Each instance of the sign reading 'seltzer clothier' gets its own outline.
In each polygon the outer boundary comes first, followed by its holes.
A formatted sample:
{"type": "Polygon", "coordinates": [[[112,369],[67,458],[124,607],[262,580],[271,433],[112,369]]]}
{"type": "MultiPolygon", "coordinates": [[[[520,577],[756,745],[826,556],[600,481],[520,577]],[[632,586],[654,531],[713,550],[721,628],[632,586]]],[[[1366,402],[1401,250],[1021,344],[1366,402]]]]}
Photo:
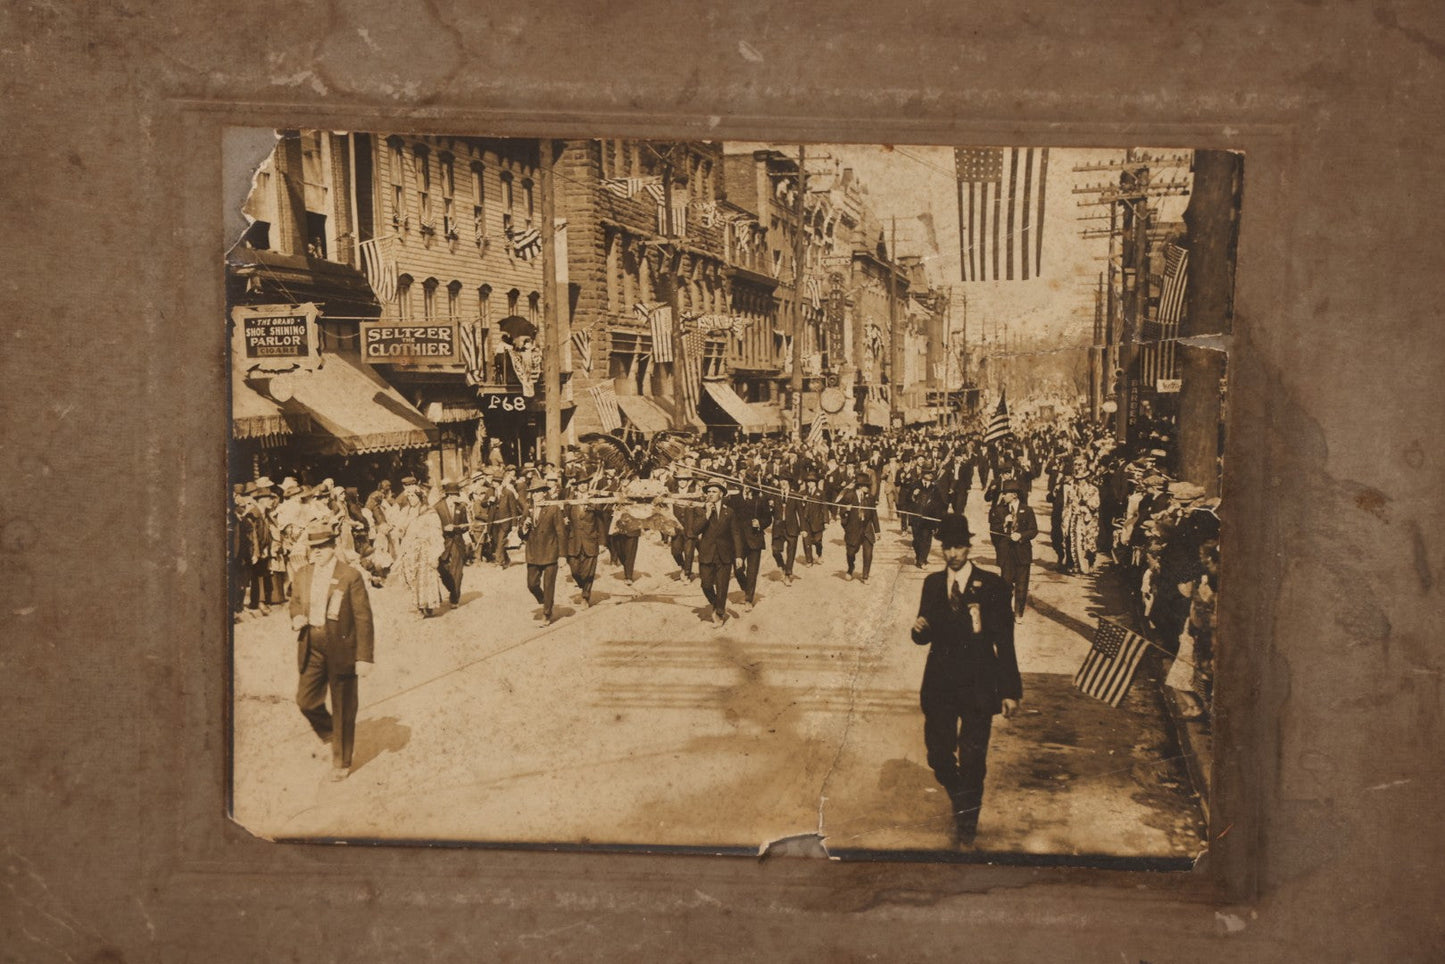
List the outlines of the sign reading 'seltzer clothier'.
{"type": "Polygon", "coordinates": [[[371,363],[445,362],[456,359],[456,326],[445,324],[399,324],[392,322],[362,322],[361,327],[362,355],[364,360],[371,363]]]}

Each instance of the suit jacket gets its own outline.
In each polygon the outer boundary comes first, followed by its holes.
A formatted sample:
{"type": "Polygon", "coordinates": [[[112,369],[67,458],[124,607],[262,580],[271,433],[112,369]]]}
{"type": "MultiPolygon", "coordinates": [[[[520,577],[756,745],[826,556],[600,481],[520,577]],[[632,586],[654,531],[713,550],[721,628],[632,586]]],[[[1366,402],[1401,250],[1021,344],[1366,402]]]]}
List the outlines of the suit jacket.
{"type": "Polygon", "coordinates": [[[825,528],[828,518],[828,507],[824,502],[826,496],[821,492],[814,493],[803,493],[801,507],[801,515],[803,527],[810,532],[820,532],[825,528]]]}
{"type": "Polygon", "coordinates": [[[742,543],[739,547],[739,554],[752,550],[762,550],[765,546],[767,528],[773,523],[772,507],[769,501],[759,496],[738,495],[732,500],[731,507],[737,517],[742,537],[742,543]]]}
{"type": "Polygon", "coordinates": [[[523,520],[522,535],[526,543],[526,563],[530,565],[554,565],[566,548],[568,537],[565,518],[559,505],[544,505],[537,510],[535,522],[530,514],[523,520]]]}
{"type": "Polygon", "coordinates": [[[947,569],[929,574],[924,580],[918,615],[927,620],[927,629],[911,634],[915,644],[930,646],[920,694],[923,710],[958,708],[998,713],[1003,699],[1021,699],[1022,687],[1014,645],[1014,619],[1010,588],[998,574],[982,569],[975,563],[958,608],[948,598],[947,569]],[[981,632],[973,633],[969,604],[980,606],[981,632]]]}
{"type": "Polygon", "coordinates": [[[573,557],[582,556],[593,557],[599,555],[599,548],[604,538],[605,529],[601,519],[601,512],[599,507],[575,504],[567,507],[568,537],[566,554],[573,557]]]}
{"type": "MultiPolygon", "coordinates": [[[[326,635],[318,634],[317,645],[321,646],[331,672],[343,675],[353,673],[356,661],[373,661],[373,619],[365,584],[359,572],[338,558],[335,563],[327,595],[327,608],[332,610],[332,596],[339,596],[339,606],[333,619],[328,611],[326,635]]],[[[289,608],[291,616],[308,616],[313,568],[309,563],[296,572],[289,608]]],[[[298,672],[304,670],[312,645],[312,628],[309,624],[298,632],[298,672]]]]}
{"type": "Polygon", "coordinates": [[[800,534],[802,527],[802,505],[796,493],[790,492],[788,496],[776,495],[771,498],[770,504],[773,521],[773,534],[775,538],[795,537],[800,534]]]}
{"type": "Polygon", "coordinates": [[[718,504],[716,515],[710,519],[704,509],[698,539],[697,557],[699,564],[735,564],[743,538],[736,513],[724,504],[718,504]]]}
{"type": "Polygon", "coordinates": [[[874,543],[880,528],[878,514],[875,510],[876,497],[868,496],[860,501],[855,490],[844,494],[839,501],[843,505],[849,507],[841,509],[841,519],[846,543],[851,546],[856,546],[865,542],[874,543]]]}
{"type": "Polygon", "coordinates": [[[926,488],[920,483],[910,489],[908,501],[908,511],[927,518],[913,520],[916,524],[937,525],[936,520],[941,520],[947,512],[948,503],[943,493],[936,485],[926,488]]]}
{"type": "Polygon", "coordinates": [[[1027,563],[1032,561],[1032,540],[1038,533],[1036,515],[1030,507],[1021,503],[1012,520],[1004,502],[1000,501],[989,509],[990,536],[1000,556],[1007,554],[1015,563],[1027,563]],[[1022,537],[1017,542],[1010,538],[1015,531],[1022,537]]]}

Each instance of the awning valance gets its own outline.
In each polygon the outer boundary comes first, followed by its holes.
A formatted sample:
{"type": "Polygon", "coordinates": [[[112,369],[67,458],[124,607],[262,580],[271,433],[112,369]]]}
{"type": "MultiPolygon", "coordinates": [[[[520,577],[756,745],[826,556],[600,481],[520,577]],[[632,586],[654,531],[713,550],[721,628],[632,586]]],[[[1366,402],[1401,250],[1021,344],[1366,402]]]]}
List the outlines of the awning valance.
{"type": "Polygon", "coordinates": [[[312,372],[295,374],[287,380],[293,396],[289,405],[300,406],[310,414],[313,422],[326,434],[321,446],[331,453],[346,455],[424,447],[434,444],[438,438],[437,427],[379,376],[342,356],[326,355],[323,366],[312,372]]]}
{"type": "Polygon", "coordinates": [[[292,429],[280,407],[248,384],[238,374],[233,377],[232,394],[232,437],[239,440],[253,440],[292,434],[292,429]]]}
{"type": "Polygon", "coordinates": [[[703,383],[704,389],[710,399],[733,421],[745,432],[760,434],[776,429],[776,422],[770,422],[747,403],[726,383],[709,381],[703,383]]]}
{"type": "Polygon", "coordinates": [[[668,429],[672,426],[670,416],[652,400],[644,396],[617,395],[618,406],[625,418],[632,423],[635,429],[647,436],[668,429]]]}

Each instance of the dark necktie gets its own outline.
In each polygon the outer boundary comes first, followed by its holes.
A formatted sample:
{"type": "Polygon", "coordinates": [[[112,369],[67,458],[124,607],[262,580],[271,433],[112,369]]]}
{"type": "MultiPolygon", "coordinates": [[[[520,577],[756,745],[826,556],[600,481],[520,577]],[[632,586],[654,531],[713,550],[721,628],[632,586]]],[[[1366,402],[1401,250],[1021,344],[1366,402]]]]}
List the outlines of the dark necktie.
{"type": "Polygon", "coordinates": [[[950,604],[952,609],[956,612],[962,611],[963,600],[963,596],[958,580],[951,580],[950,604]]]}

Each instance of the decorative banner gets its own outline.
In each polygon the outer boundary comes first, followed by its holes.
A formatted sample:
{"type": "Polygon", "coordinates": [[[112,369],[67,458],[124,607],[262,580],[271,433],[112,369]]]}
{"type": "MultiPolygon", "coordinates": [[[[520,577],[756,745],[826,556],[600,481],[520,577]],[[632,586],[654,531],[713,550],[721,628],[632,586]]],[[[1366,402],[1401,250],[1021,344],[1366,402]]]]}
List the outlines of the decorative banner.
{"type": "Polygon", "coordinates": [[[362,359],[371,364],[390,364],[420,362],[449,362],[457,359],[457,326],[453,324],[399,324],[388,322],[361,322],[362,359]]]}
{"type": "Polygon", "coordinates": [[[313,303],[289,305],[239,306],[232,309],[233,335],[233,351],[240,366],[247,374],[278,374],[303,370],[314,370],[320,362],[319,340],[316,322],[318,311],[313,303]]]}

